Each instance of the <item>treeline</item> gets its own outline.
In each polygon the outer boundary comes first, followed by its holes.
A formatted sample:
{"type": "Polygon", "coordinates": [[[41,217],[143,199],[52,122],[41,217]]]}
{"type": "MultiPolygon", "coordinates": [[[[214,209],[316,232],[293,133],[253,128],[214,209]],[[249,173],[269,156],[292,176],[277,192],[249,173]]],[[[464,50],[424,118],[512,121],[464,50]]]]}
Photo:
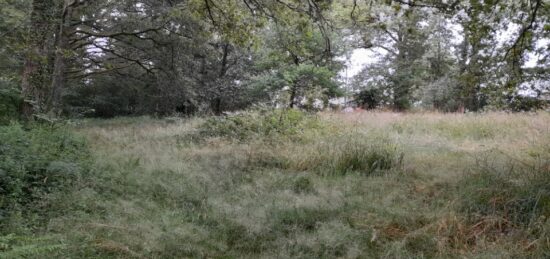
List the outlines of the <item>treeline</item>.
{"type": "Polygon", "coordinates": [[[511,108],[518,100],[537,100],[526,108],[540,107],[540,97],[547,93],[550,63],[548,46],[550,7],[541,0],[517,1],[490,1],[468,0],[445,1],[417,0],[392,1],[324,0],[97,0],[0,0],[0,101],[0,112],[4,117],[20,114],[25,118],[68,116],[103,116],[150,114],[192,114],[200,112],[219,114],[257,104],[309,108],[328,107],[330,98],[345,95],[355,95],[358,103],[370,107],[385,105],[397,110],[405,110],[417,105],[446,111],[479,110],[486,107],[511,108]],[[353,81],[353,91],[344,91],[338,73],[345,67],[341,57],[358,48],[366,48],[380,53],[379,61],[369,64],[353,81]],[[535,66],[525,66],[533,55],[539,59],[535,66]],[[521,97],[522,90],[535,99],[521,97]]]}
{"type": "Polygon", "coordinates": [[[447,111],[478,111],[486,108],[497,109],[526,110],[541,108],[545,105],[545,101],[541,100],[550,88],[549,77],[550,47],[549,6],[541,1],[454,1],[452,9],[430,8],[417,8],[422,5],[417,1],[407,1],[410,4],[372,7],[377,11],[360,18],[364,22],[355,35],[362,35],[358,45],[367,48],[379,49],[381,53],[379,60],[368,65],[355,77],[352,84],[355,89],[359,90],[357,96],[360,102],[368,108],[386,104],[398,110],[410,109],[414,104],[426,108],[447,111]]]}

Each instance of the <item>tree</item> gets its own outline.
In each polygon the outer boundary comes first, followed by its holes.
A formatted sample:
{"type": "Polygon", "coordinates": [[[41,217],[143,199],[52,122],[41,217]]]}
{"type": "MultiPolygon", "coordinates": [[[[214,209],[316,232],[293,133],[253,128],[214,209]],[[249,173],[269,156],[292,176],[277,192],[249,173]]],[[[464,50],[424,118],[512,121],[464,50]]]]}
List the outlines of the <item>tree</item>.
{"type": "Polygon", "coordinates": [[[540,95],[548,88],[542,83],[548,76],[548,49],[537,45],[548,38],[548,5],[541,0],[519,1],[491,1],[469,0],[442,1],[422,0],[385,1],[237,0],[26,0],[22,1],[0,0],[0,28],[2,32],[0,54],[7,61],[0,69],[2,84],[20,84],[24,101],[23,112],[28,119],[35,114],[47,114],[51,116],[95,110],[103,115],[192,113],[202,111],[218,114],[274,98],[284,89],[288,89],[287,103],[296,107],[307,99],[324,99],[337,94],[337,72],[343,67],[337,58],[350,49],[361,47],[380,52],[384,57],[364,70],[358,86],[378,93],[397,110],[405,110],[416,104],[447,111],[464,109],[481,110],[488,104],[500,108],[509,106],[523,88],[540,95]],[[527,57],[538,52],[541,58],[537,66],[525,67],[527,57]],[[463,40],[457,47],[450,39],[461,33],[463,40]],[[509,40],[498,36],[505,31],[510,31],[509,40]],[[25,39],[23,44],[13,43],[18,38],[25,39]]]}
{"type": "Polygon", "coordinates": [[[394,109],[399,111],[409,109],[413,100],[413,94],[414,90],[424,83],[427,68],[423,58],[425,53],[427,37],[425,31],[421,29],[422,13],[416,9],[406,9],[394,8],[380,5],[378,15],[370,17],[370,26],[361,30],[362,35],[363,47],[368,49],[379,48],[386,54],[379,62],[369,68],[371,76],[376,77],[383,77],[386,83],[384,85],[386,94],[391,96],[392,105],[394,109]],[[381,72],[374,75],[373,71],[381,72]],[[377,66],[376,70],[373,66],[377,66]]]}

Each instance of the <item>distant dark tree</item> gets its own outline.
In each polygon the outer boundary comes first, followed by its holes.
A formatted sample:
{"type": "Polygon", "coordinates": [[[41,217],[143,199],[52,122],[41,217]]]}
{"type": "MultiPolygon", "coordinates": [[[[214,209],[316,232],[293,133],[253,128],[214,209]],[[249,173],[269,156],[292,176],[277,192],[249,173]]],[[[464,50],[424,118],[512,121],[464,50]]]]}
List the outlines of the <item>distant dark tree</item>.
{"type": "Polygon", "coordinates": [[[382,90],[375,88],[371,88],[369,89],[365,89],[355,94],[354,99],[357,104],[361,107],[365,109],[375,109],[379,107],[383,102],[384,97],[383,94],[382,90]]]}

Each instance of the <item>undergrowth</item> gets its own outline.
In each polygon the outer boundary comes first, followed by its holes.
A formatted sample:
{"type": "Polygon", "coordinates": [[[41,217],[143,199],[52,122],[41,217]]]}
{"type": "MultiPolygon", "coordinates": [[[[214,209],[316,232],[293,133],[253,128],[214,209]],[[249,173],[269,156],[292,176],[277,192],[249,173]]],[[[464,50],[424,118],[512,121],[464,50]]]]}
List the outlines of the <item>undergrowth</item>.
{"type": "Polygon", "coordinates": [[[51,215],[64,213],[60,211],[55,211],[51,208],[60,202],[53,197],[62,193],[66,193],[77,184],[87,172],[89,165],[88,161],[89,153],[84,139],[77,137],[68,130],[56,126],[32,125],[23,126],[17,123],[13,123],[8,126],[0,126],[0,230],[4,233],[25,231],[27,229],[34,229],[40,224],[48,220],[51,215]]]}
{"type": "Polygon", "coordinates": [[[15,87],[7,87],[3,85],[0,78],[0,125],[8,125],[11,121],[19,119],[19,110],[22,103],[22,99],[19,92],[17,91],[15,87]]]}
{"type": "Polygon", "coordinates": [[[271,138],[288,138],[297,140],[307,132],[324,127],[317,116],[299,110],[291,109],[282,109],[280,110],[265,110],[254,112],[247,112],[240,114],[221,117],[213,117],[209,118],[200,126],[199,131],[200,135],[206,137],[224,137],[239,141],[243,141],[260,138],[267,141],[271,138]]]}
{"type": "Polygon", "coordinates": [[[463,215],[465,220],[461,223],[467,234],[454,232],[455,236],[464,236],[462,243],[468,246],[472,246],[486,241],[497,242],[506,236],[520,240],[521,248],[531,253],[532,258],[547,258],[550,254],[550,160],[547,152],[533,159],[518,159],[505,155],[506,160],[497,159],[493,156],[478,158],[477,164],[457,183],[457,211],[463,215]]]}
{"type": "Polygon", "coordinates": [[[550,249],[548,115],[538,115],[527,118],[505,114],[470,116],[395,114],[380,113],[315,115],[294,111],[253,112],[223,117],[162,120],[147,118],[122,118],[105,121],[87,120],[71,130],[48,126],[23,126],[16,124],[0,128],[0,167],[9,180],[0,182],[4,191],[1,196],[3,217],[0,235],[0,257],[51,258],[548,258],[550,249]],[[87,137],[88,142],[76,137],[71,131],[87,137]]]}

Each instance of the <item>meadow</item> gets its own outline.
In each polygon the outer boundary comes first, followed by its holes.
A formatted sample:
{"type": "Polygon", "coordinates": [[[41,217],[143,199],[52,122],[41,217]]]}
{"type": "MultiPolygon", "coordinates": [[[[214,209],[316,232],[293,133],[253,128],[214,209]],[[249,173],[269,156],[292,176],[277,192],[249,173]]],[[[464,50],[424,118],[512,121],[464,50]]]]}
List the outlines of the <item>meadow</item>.
{"type": "MultiPolygon", "coordinates": [[[[169,118],[157,119],[148,117],[80,120],[58,127],[79,145],[69,144],[65,138],[55,138],[50,146],[84,146],[85,151],[63,163],[46,164],[38,171],[47,174],[33,188],[47,184],[61,172],[76,176],[60,183],[63,187],[33,192],[32,201],[12,201],[6,195],[0,203],[5,208],[0,226],[0,257],[61,258],[548,258],[550,254],[550,114],[546,112],[465,114],[369,112],[307,114],[302,112],[279,110],[247,113],[217,118],[169,118]],[[78,171],[68,162],[80,161],[78,171]]],[[[22,126],[12,125],[1,131],[0,136],[33,140],[36,133],[22,133],[13,128],[22,126]]],[[[43,149],[37,148],[21,152],[33,153],[43,149]]],[[[21,197],[31,189],[21,188],[21,197]]],[[[32,157],[25,166],[36,163],[32,157]]]]}

